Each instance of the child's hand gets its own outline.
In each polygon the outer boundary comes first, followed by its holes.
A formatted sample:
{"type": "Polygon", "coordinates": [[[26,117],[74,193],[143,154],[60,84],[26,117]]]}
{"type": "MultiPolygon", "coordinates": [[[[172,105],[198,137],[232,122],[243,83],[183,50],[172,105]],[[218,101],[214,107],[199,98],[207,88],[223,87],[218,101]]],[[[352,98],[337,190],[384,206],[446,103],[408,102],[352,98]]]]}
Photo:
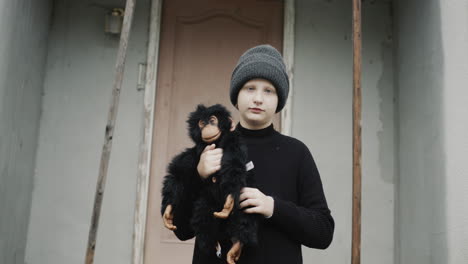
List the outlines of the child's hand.
{"type": "Polygon", "coordinates": [[[274,207],[274,200],[271,196],[267,196],[260,191],[256,188],[245,187],[241,189],[241,192],[239,200],[241,201],[240,206],[241,209],[247,207],[251,207],[244,210],[245,213],[257,213],[262,215],[268,218],[273,215],[274,207]]]}
{"type": "Polygon", "coordinates": [[[220,148],[215,148],[215,144],[211,144],[211,145],[206,146],[200,157],[199,164],[198,162],[197,170],[202,179],[206,179],[212,174],[218,171],[221,167],[221,161],[223,154],[223,150],[220,148]]]}

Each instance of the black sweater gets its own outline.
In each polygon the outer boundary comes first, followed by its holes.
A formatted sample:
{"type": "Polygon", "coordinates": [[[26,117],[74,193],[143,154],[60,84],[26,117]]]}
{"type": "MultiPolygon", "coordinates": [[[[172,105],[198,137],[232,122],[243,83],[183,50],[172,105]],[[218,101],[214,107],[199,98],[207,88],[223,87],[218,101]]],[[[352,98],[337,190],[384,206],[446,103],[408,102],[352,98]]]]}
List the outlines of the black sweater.
{"type": "MultiPolygon", "coordinates": [[[[313,248],[324,249],[328,247],[332,241],[334,229],[334,222],[326,201],[319,173],[309,150],[301,141],[281,134],[274,130],[273,125],[261,130],[248,130],[238,124],[237,128],[248,147],[248,155],[254,166],[253,170],[257,188],[266,195],[272,196],[274,200],[274,212],[271,218],[261,218],[258,233],[258,246],[253,248],[245,247],[237,264],[261,264],[265,263],[286,264],[302,263],[301,245],[313,248]]],[[[194,235],[188,224],[189,214],[174,220],[178,229],[174,232],[178,238],[184,240],[192,238],[194,235]]],[[[198,250],[195,244],[193,264],[226,263],[213,256],[208,257],[198,250]]],[[[184,211],[189,213],[191,204],[187,204],[184,211]]]]}

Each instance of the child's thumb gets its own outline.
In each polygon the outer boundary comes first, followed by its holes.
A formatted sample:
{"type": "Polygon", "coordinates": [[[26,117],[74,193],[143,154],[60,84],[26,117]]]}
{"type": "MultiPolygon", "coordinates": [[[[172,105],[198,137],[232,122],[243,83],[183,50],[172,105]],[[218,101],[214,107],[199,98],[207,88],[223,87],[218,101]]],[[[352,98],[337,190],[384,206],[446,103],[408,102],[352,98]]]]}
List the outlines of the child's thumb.
{"type": "Polygon", "coordinates": [[[207,145],[204,150],[203,152],[204,152],[215,149],[216,145],[215,147],[215,144],[210,144],[212,145],[207,145]]]}

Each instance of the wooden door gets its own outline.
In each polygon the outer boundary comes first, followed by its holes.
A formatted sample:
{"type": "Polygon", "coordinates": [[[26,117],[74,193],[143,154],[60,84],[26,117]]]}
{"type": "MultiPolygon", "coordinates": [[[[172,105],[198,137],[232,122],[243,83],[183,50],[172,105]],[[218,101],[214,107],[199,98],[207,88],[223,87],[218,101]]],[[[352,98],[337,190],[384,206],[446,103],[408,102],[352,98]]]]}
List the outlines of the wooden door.
{"type": "MultiPolygon", "coordinates": [[[[230,109],[236,122],[238,121],[237,112],[229,100],[229,86],[231,74],[240,55],[249,48],[259,44],[268,43],[282,51],[283,2],[278,0],[169,0],[163,2],[162,18],[155,111],[155,123],[153,139],[149,197],[145,250],[145,263],[191,263],[194,239],[182,243],[163,226],[160,214],[161,192],[161,184],[168,163],[173,156],[192,144],[187,135],[186,120],[189,112],[193,111],[198,103],[209,105],[221,103],[230,109]]],[[[279,131],[279,115],[276,115],[275,128],[279,131]]]]}

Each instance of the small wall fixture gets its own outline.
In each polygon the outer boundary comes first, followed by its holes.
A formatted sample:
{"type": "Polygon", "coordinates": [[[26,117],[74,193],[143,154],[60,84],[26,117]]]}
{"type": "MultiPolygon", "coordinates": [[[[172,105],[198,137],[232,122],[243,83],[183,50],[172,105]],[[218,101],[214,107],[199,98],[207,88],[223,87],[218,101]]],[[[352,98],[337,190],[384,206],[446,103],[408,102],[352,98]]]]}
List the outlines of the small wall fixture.
{"type": "Polygon", "coordinates": [[[124,13],[124,9],[120,8],[113,8],[113,9],[109,11],[106,15],[105,22],[105,32],[111,34],[120,34],[122,29],[124,13]]]}

